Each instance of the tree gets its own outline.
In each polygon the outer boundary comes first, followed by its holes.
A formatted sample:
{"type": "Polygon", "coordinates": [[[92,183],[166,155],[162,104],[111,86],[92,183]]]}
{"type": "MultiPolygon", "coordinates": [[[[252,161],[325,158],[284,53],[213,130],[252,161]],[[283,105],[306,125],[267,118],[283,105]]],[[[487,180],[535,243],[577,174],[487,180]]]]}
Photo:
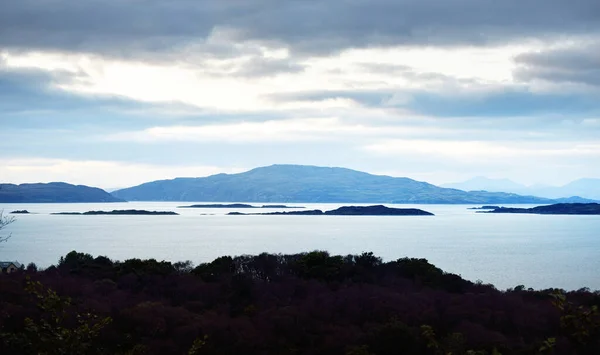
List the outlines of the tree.
{"type": "Polygon", "coordinates": [[[19,349],[20,354],[54,355],[81,354],[102,354],[106,352],[94,341],[99,337],[101,331],[113,321],[111,317],[101,317],[95,314],[88,312],[83,313],[73,312],[73,304],[71,298],[59,296],[54,290],[45,287],[38,281],[31,281],[27,276],[26,291],[37,300],[37,307],[40,312],[39,319],[25,318],[23,331],[14,333],[0,333],[0,340],[11,349],[19,349]]]}
{"type": "MultiPolygon", "coordinates": [[[[0,231],[1,231],[7,226],[15,221],[15,218],[11,216],[5,216],[3,210],[0,210],[0,231]]],[[[6,242],[11,236],[11,234],[9,234],[3,238],[1,234],[0,237],[0,243],[2,242],[6,242]]]]}

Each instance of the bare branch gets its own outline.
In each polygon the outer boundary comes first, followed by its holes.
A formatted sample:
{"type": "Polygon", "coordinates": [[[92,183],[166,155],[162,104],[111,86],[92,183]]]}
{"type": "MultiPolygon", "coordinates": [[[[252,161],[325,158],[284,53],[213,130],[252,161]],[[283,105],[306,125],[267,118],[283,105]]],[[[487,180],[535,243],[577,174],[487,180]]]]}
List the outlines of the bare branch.
{"type": "MultiPolygon", "coordinates": [[[[4,215],[4,211],[0,209],[0,230],[4,229],[7,226],[15,221],[15,218],[12,216],[8,216],[4,215]]],[[[2,242],[6,242],[11,236],[11,234],[8,235],[4,237],[0,236],[0,243],[2,242]]]]}

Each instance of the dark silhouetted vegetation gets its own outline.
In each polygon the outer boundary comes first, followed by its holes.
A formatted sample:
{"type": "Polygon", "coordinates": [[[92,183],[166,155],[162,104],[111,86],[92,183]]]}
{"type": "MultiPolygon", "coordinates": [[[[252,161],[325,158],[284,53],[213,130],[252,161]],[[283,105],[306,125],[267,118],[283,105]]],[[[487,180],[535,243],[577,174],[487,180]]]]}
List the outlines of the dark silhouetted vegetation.
{"type": "Polygon", "coordinates": [[[371,253],[337,256],[321,251],[291,255],[260,254],[255,256],[221,257],[194,267],[191,262],[172,262],[134,259],[118,261],[73,251],[59,260],[58,264],[40,272],[33,263],[26,270],[8,275],[0,275],[0,354],[340,354],[349,355],[426,354],[600,354],[600,293],[585,289],[569,292],[554,289],[536,291],[520,286],[502,292],[489,285],[467,281],[457,275],[446,273],[423,259],[404,258],[386,263],[371,253]]]}

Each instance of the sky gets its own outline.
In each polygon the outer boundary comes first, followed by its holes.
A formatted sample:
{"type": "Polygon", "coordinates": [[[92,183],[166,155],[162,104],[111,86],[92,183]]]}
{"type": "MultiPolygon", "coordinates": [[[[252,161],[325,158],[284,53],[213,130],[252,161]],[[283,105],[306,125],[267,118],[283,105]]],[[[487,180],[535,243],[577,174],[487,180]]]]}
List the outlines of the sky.
{"type": "Polygon", "coordinates": [[[332,0],[324,1],[302,0],[100,0],[0,0],[0,182],[18,183],[60,181],[110,188],[131,186],[151,180],[239,172],[271,164],[300,164],[344,167],[380,174],[403,176],[438,184],[478,177],[508,178],[521,183],[559,185],[582,177],[600,178],[600,2],[596,0],[332,0]]]}

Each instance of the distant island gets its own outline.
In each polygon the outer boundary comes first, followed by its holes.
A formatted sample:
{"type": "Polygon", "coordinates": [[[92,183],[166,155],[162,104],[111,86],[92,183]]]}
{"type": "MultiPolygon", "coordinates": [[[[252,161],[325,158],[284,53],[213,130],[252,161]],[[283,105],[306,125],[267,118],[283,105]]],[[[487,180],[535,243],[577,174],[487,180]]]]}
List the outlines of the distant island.
{"type": "Polygon", "coordinates": [[[74,185],[61,182],[55,182],[51,183],[45,183],[23,184],[18,185],[12,184],[0,184],[0,203],[72,203],[95,202],[99,203],[110,202],[124,202],[124,200],[114,196],[101,189],[82,185],[74,185]]]}
{"type": "Polygon", "coordinates": [[[467,192],[462,190],[439,187],[425,182],[416,181],[409,178],[374,175],[350,169],[295,165],[273,165],[257,168],[240,174],[220,174],[198,178],[180,178],[150,182],[141,185],[112,192],[113,196],[130,201],[181,201],[204,202],[236,202],[240,201],[262,203],[378,203],[411,204],[543,204],[557,203],[561,201],[531,196],[524,196],[511,193],[476,191],[467,192]]]}
{"type": "Polygon", "coordinates": [[[600,204],[596,203],[562,203],[560,204],[556,204],[544,206],[539,206],[532,208],[512,208],[500,207],[490,211],[479,213],[505,213],[528,214],[560,215],[600,215],[600,204]]]}
{"type": "Polygon", "coordinates": [[[178,208],[266,208],[264,209],[270,208],[275,209],[273,208],[288,209],[299,209],[305,207],[298,206],[276,205],[267,205],[257,206],[246,204],[241,204],[237,203],[235,204],[199,204],[187,206],[178,206],[178,208]]]}
{"type": "Polygon", "coordinates": [[[562,186],[549,186],[539,185],[529,186],[517,183],[507,179],[492,179],[480,176],[462,182],[446,184],[441,185],[442,187],[459,189],[466,191],[479,191],[483,190],[493,192],[506,192],[515,193],[523,195],[531,195],[560,200],[561,203],[583,203],[598,202],[590,200],[600,200],[600,178],[584,178],[576,180],[562,186]]]}
{"type": "Polygon", "coordinates": [[[470,210],[492,210],[502,208],[499,206],[482,206],[480,207],[475,207],[467,208],[470,210]]]}
{"type": "Polygon", "coordinates": [[[31,213],[27,210],[16,210],[9,213],[13,214],[29,214],[31,213]]]}
{"type": "Polygon", "coordinates": [[[112,211],[99,211],[77,212],[66,212],[52,213],[52,215],[178,215],[178,213],[170,211],[157,211],[135,210],[114,210],[112,211]]]}
{"type": "Polygon", "coordinates": [[[297,211],[283,212],[279,212],[257,213],[249,214],[237,212],[232,212],[227,215],[321,215],[344,216],[432,216],[435,214],[419,209],[413,209],[391,208],[381,205],[376,205],[374,206],[346,206],[333,210],[324,212],[320,210],[297,211]]]}

